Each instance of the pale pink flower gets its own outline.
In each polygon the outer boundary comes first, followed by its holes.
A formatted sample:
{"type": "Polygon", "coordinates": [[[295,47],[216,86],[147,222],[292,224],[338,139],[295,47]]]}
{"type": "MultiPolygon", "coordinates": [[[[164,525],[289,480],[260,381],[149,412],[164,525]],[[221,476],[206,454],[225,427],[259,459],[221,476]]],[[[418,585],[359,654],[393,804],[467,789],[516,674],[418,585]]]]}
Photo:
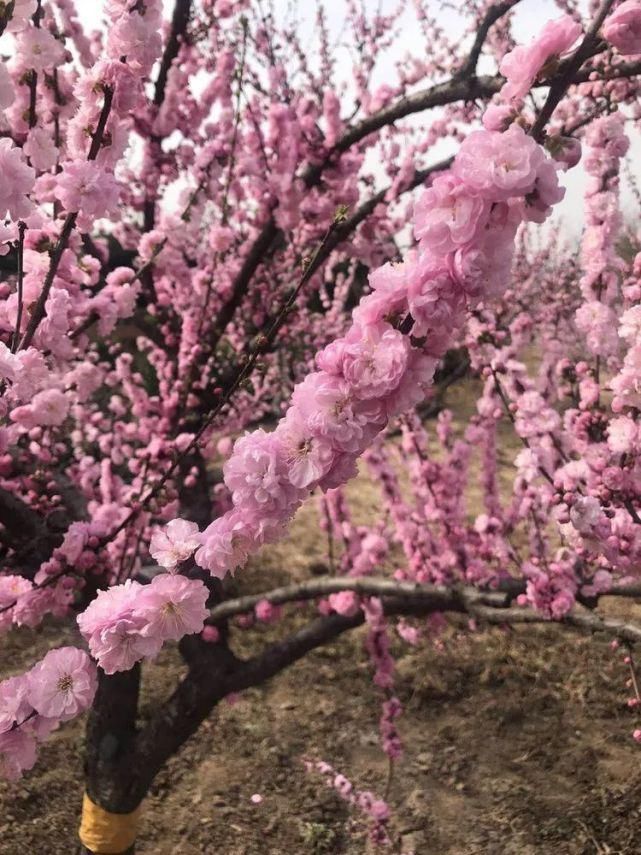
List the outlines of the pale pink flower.
{"type": "Polygon", "coordinates": [[[612,308],[597,300],[592,300],[582,304],[576,312],[575,317],[576,326],[583,336],[587,346],[592,353],[603,356],[607,356],[616,353],[619,344],[617,332],[617,317],[612,308]]]}
{"type": "Polygon", "coordinates": [[[631,418],[627,416],[621,416],[610,421],[608,427],[608,446],[612,452],[621,454],[633,452],[637,451],[638,429],[636,422],[631,418]]]}
{"type": "Polygon", "coordinates": [[[343,377],[351,388],[355,397],[362,399],[379,398],[385,397],[399,385],[407,364],[410,345],[407,337],[387,323],[381,322],[377,324],[362,326],[355,324],[345,337],[334,342],[324,349],[317,357],[317,364],[323,371],[343,377]]]}
{"type": "Polygon", "coordinates": [[[15,725],[22,724],[33,710],[27,699],[28,681],[25,675],[19,675],[0,682],[0,733],[8,732],[15,725]]]}
{"type": "Polygon", "coordinates": [[[483,126],[489,131],[505,131],[513,121],[516,116],[514,109],[508,105],[496,104],[489,104],[482,117],[483,126]]]}
{"type": "Polygon", "coordinates": [[[341,615],[350,617],[356,614],[360,608],[360,601],[357,595],[352,591],[341,591],[329,595],[328,600],[330,605],[334,611],[341,615]]]}
{"type": "Polygon", "coordinates": [[[29,158],[33,167],[40,171],[46,171],[51,169],[57,162],[59,151],[54,142],[49,131],[43,128],[35,128],[30,129],[27,141],[23,147],[23,151],[29,158]]]}
{"type": "Polygon", "coordinates": [[[67,416],[69,408],[69,401],[63,392],[57,389],[44,389],[35,395],[31,403],[14,409],[11,413],[12,420],[28,428],[38,425],[45,426],[58,426],[62,424],[67,416]]]}
{"type": "Polygon", "coordinates": [[[376,418],[377,411],[355,397],[351,387],[344,379],[322,372],[313,372],[307,376],[303,382],[297,385],[292,396],[292,406],[300,415],[314,435],[329,440],[333,447],[341,451],[356,451],[363,447],[373,434],[369,428],[369,423],[376,418]]]}
{"type": "Polygon", "coordinates": [[[154,577],[149,585],[145,586],[137,604],[137,611],[147,620],[143,635],[159,639],[163,642],[169,640],[177,641],[185,635],[200,632],[209,613],[206,607],[208,592],[203,582],[199,580],[188,579],[183,576],[171,574],[161,574],[154,577]]]}
{"type": "Polygon", "coordinates": [[[107,53],[110,58],[117,60],[123,56],[127,56],[127,62],[143,76],[147,76],[160,52],[162,44],[157,21],[154,16],[143,16],[137,11],[121,17],[108,31],[107,46],[107,53]]]}
{"type": "Polygon", "coordinates": [[[26,164],[21,150],[14,146],[10,139],[4,138],[0,140],[0,219],[4,218],[8,212],[12,219],[28,218],[34,206],[27,196],[33,189],[35,178],[35,170],[26,164]]]}
{"type": "Polygon", "coordinates": [[[275,432],[283,447],[287,468],[289,481],[294,486],[300,489],[309,489],[328,473],[336,456],[336,452],[329,441],[322,437],[316,436],[306,423],[302,415],[294,408],[290,408],[285,417],[279,424],[275,432]]]}
{"type": "Polygon", "coordinates": [[[571,48],[580,36],[582,27],[567,14],[560,18],[547,23],[537,38],[529,46],[519,46],[506,54],[500,64],[500,71],[508,80],[500,94],[507,99],[521,99],[525,97],[543,67],[552,59],[561,56],[571,48]]]}
{"type": "Polygon", "coordinates": [[[515,427],[520,436],[527,438],[555,431],[560,426],[560,416],[547,403],[539,392],[531,390],[521,395],[516,402],[517,410],[515,421],[515,427]]]}
{"type": "Polygon", "coordinates": [[[575,529],[582,534],[589,535],[593,533],[596,526],[603,518],[603,512],[600,504],[596,498],[589,496],[580,496],[574,503],[570,511],[570,519],[575,529]]]}
{"type": "Polygon", "coordinates": [[[149,548],[150,554],[159,565],[167,569],[174,569],[177,565],[190,557],[200,544],[200,536],[198,527],[196,523],[181,519],[172,519],[164,529],[156,529],[152,535],[149,548]]]}
{"type": "Polygon", "coordinates": [[[90,524],[83,521],[77,521],[72,523],[67,530],[63,541],[58,551],[67,561],[71,566],[75,563],[84,549],[90,535],[90,524]]]}
{"type": "Polygon", "coordinates": [[[472,132],[463,142],[454,162],[452,170],[470,190],[494,202],[505,200],[514,197],[525,196],[533,191],[539,170],[546,159],[542,148],[518,125],[511,125],[509,129],[502,133],[483,130],[472,132]]]}
{"type": "Polygon", "coordinates": [[[289,479],[287,453],[280,437],[275,433],[268,434],[262,430],[257,430],[240,438],[235,442],[231,456],[226,462],[223,468],[225,483],[231,493],[235,505],[251,509],[262,516],[274,518],[277,522],[288,519],[298,500],[299,493],[289,479]]]}
{"type": "Polygon", "coordinates": [[[198,565],[210,571],[213,576],[222,579],[229,571],[233,572],[239,566],[244,563],[256,544],[256,533],[244,520],[237,511],[232,511],[215,520],[202,532],[202,543],[195,556],[195,560],[198,565]]]}
{"type": "Polygon", "coordinates": [[[51,651],[28,673],[28,687],[27,698],[32,707],[42,716],[66,721],[71,719],[88,709],[93,701],[97,686],[97,677],[95,665],[84,651],[74,647],[63,647],[51,651]]]}
{"type": "Polygon", "coordinates": [[[490,206],[489,201],[470,194],[468,186],[450,173],[434,178],[432,185],[423,191],[416,204],[414,212],[414,234],[418,240],[436,254],[444,254],[474,239],[484,227],[488,219],[490,206]]]}
{"type": "Polygon", "coordinates": [[[137,609],[137,605],[144,586],[128,579],[124,584],[100,591],[85,611],[78,616],[77,622],[83,636],[88,643],[90,651],[99,664],[107,674],[130,669],[139,659],[156,656],[161,646],[161,641],[157,638],[142,635],[147,622],[137,609]]]}
{"type": "Polygon", "coordinates": [[[21,70],[34,70],[39,74],[59,66],[65,62],[67,54],[63,45],[45,28],[28,27],[20,32],[16,39],[16,49],[15,60],[21,70]]]}
{"type": "Polygon", "coordinates": [[[611,44],[624,56],[632,56],[641,54],[641,2],[637,0],[625,0],[606,20],[602,30],[604,38],[611,44]]]}
{"type": "Polygon", "coordinates": [[[0,777],[10,781],[17,781],[23,772],[32,768],[36,760],[36,743],[34,738],[24,727],[13,731],[0,734],[0,777]]]}
{"type": "Polygon", "coordinates": [[[7,29],[11,32],[18,32],[26,27],[30,25],[33,15],[37,8],[37,0],[14,0],[14,6],[12,15],[9,21],[7,29]]]}
{"type": "Polygon", "coordinates": [[[619,335],[631,345],[641,342],[641,305],[637,305],[632,307],[624,312],[619,319],[619,335]]]}
{"type": "Polygon", "coordinates": [[[68,212],[81,212],[85,217],[96,218],[102,217],[113,211],[117,205],[119,193],[118,185],[113,175],[93,161],[76,161],[65,164],[63,171],[57,178],[57,184],[54,192],[56,197],[68,212]]]}
{"type": "Polygon", "coordinates": [[[407,282],[416,264],[416,253],[411,251],[403,262],[395,263],[388,263],[370,272],[369,281],[372,293],[363,298],[354,311],[353,318],[355,323],[366,325],[374,324],[397,316],[401,316],[407,313],[407,282]]]}

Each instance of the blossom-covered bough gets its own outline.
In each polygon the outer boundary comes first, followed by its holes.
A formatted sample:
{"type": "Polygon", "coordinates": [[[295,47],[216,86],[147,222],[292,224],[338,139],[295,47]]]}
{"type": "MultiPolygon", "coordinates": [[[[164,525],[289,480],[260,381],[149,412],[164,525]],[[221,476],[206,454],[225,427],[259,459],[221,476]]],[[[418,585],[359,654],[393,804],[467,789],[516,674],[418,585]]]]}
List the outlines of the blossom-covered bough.
{"type": "MultiPolygon", "coordinates": [[[[223,698],[266,680],[320,645],[365,622],[375,681],[383,693],[380,737],[391,762],[402,751],[388,633],[393,618],[402,638],[413,644],[447,612],[494,624],[546,621],[638,642],[641,628],[595,611],[600,595],[639,596],[636,576],[641,550],[638,457],[640,287],[635,252],[622,253],[618,189],[627,125],[637,122],[641,45],[641,2],[606,0],[585,14],[568,0],[530,45],[513,46],[509,15],[519,1],[469,4],[467,54],[461,57],[427,4],[416,3],[419,28],[431,54],[405,58],[394,85],[371,86],[379,46],[394,37],[394,16],[366,16],[345,2],[356,47],[351,84],[340,86],[322,7],[317,15],[318,65],[306,55],[291,24],[242,2],[176,0],[171,20],[163,23],[160,0],[105,0],[103,31],[84,33],[71,0],[16,0],[0,5],[0,33],[12,56],[0,69],[0,270],[0,550],[0,626],[38,626],[47,616],[76,618],[79,645],[52,650],[27,673],[0,682],[0,770],[13,781],[35,763],[37,746],[55,727],[89,709],[86,796],[81,840],[89,852],[120,852],[135,840],[135,816],[156,774],[223,698]],[[227,579],[264,546],[278,539],[311,493],[320,495],[333,556],[338,531],[344,543],[331,575],[231,599],[227,579]],[[437,456],[416,410],[442,378],[442,358],[462,346],[484,386],[464,435],[456,437],[447,411],[437,419],[437,456]],[[558,175],[581,160],[581,141],[588,180],[585,229],[579,259],[534,246],[527,223],[541,224],[564,195],[558,175]],[[136,728],[141,665],[170,641],[179,642],[188,673],[143,728],[136,728]],[[318,601],[319,617],[247,659],[231,647],[236,615],[276,621],[283,605],[318,601]],[[382,489],[386,514],[363,529],[353,525],[342,489],[363,456],[382,489]],[[497,430],[507,420],[522,443],[511,500],[498,489],[497,430]],[[473,456],[480,448],[484,512],[471,516],[464,500],[473,456]],[[442,139],[453,143],[453,157],[430,163],[430,149],[442,139]],[[527,349],[544,342],[536,371],[522,360],[527,349]],[[477,73],[480,58],[499,66],[492,76],[477,73]],[[400,253],[409,223],[416,243],[400,253]],[[410,209],[404,195],[426,184],[410,209]],[[408,471],[410,492],[400,480],[398,462],[408,471]],[[210,463],[223,455],[222,481],[210,463]],[[382,440],[401,426],[401,442],[382,440]],[[404,556],[388,577],[381,571],[404,556]]],[[[305,761],[372,819],[375,841],[388,841],[389,807],[316,760],[305,761]]]]}

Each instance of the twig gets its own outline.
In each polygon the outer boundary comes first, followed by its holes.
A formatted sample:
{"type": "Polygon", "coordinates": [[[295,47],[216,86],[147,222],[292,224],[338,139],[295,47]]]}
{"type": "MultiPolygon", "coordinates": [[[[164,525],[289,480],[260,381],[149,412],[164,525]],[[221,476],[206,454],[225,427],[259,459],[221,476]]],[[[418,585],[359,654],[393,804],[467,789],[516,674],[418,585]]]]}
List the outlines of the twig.
{"type": "Polygon", "coordinates": [[[18,233],[19,237],[18,244],[18,261],[17,284],[17,308],[16,323],[12,345],[12,353],[16,352],[19,342],[23,311],[23,291],[24,269],[24,240],[26,228],[26,223],[22,221],[18,221],[18,233]]]}

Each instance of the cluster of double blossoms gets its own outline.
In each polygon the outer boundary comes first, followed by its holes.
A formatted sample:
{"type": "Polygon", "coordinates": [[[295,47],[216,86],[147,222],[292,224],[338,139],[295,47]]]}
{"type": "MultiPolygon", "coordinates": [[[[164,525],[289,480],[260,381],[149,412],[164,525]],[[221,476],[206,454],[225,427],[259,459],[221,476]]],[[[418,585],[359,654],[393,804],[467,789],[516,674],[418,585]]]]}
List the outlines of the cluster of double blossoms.
{"type": "MultiPolygon", "coordinates": [[[[370,275],[371,292],[356,308],[348,334],[327,346],[316,358],[317,369],[295,388],[289,407],[273,433],[257,430],[238,439],[224,468],[224,481],[231,495],[232,507],[201,533],[192,522],[176,519],[153,535],[149,552],[169,572],[153,580],[164,585],[165,607],[185,632],[197,629],[186,616],[195,615],[204,595],[203,583],[179,576],[178,567],[195,553],[195,563],[220,579],[237,568],[263,545],[281,536],[297,509],[313,490],[339,487],[355,474],[357,459],[392,418],[416,405],[427,394],[436,365],[464,323],[467,311],[477,302],[500,294],[509,281],[516,231],[523,221],[541,222],[564,193],[557,180],[558,166],[518,123],[509,123],[505,110],[492,110],[486,117],[486,128],[472,133],[462,145],[450,170],[437,177],[417,202],[413,224],[418,246],[403,264],[386,264],[370,275]]],[[[97,662],[112,671],[131,667],[133,659],[147,656],[147,638],[134,616],[145,590],[130,582],[101,593],[78,620],[97,662]]]]}

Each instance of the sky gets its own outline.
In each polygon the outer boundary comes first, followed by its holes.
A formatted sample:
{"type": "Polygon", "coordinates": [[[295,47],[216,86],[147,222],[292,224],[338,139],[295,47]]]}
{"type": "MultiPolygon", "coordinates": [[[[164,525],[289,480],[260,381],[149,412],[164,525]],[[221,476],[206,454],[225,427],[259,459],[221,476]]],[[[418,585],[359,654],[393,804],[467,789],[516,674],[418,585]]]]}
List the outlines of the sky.
{"type": "MultiPolygon", "coordinates": [[[[397,26],[403,29],[403,37],[399,39],[396,48],[381,54],[374,78],[374,83],[379,84],[390,78],[395,79],[395,63],[407,53],[419,54],[423,47],[423,38],[412,23],[411,2],[406,2],[406,9],[397,20],[397,26]]],[[[562,180],[567,190],[565,199],[557,208],[556,217],[561,218],[568,233],[578,238],[583,224],[583,206],[582,199],[586,182],[585,175],[580,165],[564,175],[562,180]]],[[[560,15],[553,0],[522,0],[514,11],[514,31],[517,42],[528,43],[541,28],[544,22],[560,15]]],[[[339,43],[346,7],[346,0],[323,0],[331,36],[339,43]]],[[[76,0],[76,7],[80,18],[85,25],[91,28],[100,26],[103,3],[99,0],[76,0]]],[[[461,18],[454,10],[457,0],[449,4],[433,0],[433,7],[438,10],[443,27],[454,33],[461,32],[461,18]]],[[[313,0],[292,0],[300,16],[304,33],[306,26],[310,33],[308,44],[311,53],[314,49],[311,30],[315,6],[313,0]]],[[[641,154],[641,135],[632,131],[629,158],[636,174],[640,174],[641,154]]],[[[389,14],[399,7],[399,0],[364,0],[366,7],[371,10],[379,8],[382,14],[389,14]]],[[[638,217],[638,208],[630,191],[624,188],[622,198],[624,212],[629,216],[638,217]]],[[[274,0],[277,15],[285,15],[291,0],[274,0]]],[[[349,73],[349,60],[347,52],[339,53],[339,76],[341,63],[347,79],[349,73]]],[[[432,159],[437,162],[446,153],[435,148],[432,159]]],[[[162,0],[169,16],[173,7],[173,0],[162,0]]],[[[587,12],[587,0],[581,0],[582,8],[587,12]]]]}

